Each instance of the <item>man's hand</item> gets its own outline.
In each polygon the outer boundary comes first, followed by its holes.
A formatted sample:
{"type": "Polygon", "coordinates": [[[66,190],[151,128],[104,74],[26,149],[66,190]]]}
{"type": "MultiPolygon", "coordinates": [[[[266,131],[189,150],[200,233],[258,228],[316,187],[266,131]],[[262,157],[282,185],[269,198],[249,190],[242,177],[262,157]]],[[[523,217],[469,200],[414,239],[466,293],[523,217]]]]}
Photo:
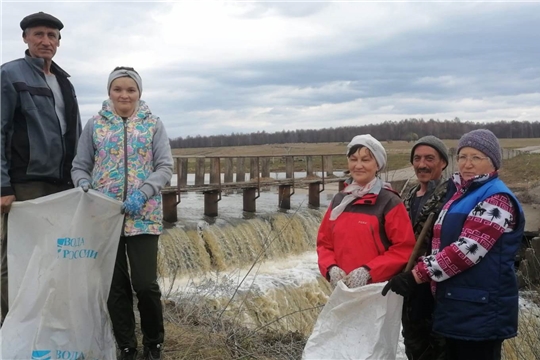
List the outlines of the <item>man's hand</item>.
{"type": "Polygon", "coordinates": [[[390,279],[386,286],[382,289],[382,295],[385,296],[388,292],[390,290],[404,297],[408,297],[416,287],[418,284],[411,270],[406,272],[402,272],[390,279]]]}
{"type": "Polygon", "coordinates": [[[344,284],[349,288],[357,288],[366,285],[371,278],[368,270],[364,267],[360,267],[351,271],[343,280],[344,284]]]}
{"type": "Polygon", "coordinates": [[[5,214],[9,213],[12,204],[16,199],[17,198],[13,195],[8,195],[6,196],[1,196],[1,214],[5,214]]]}

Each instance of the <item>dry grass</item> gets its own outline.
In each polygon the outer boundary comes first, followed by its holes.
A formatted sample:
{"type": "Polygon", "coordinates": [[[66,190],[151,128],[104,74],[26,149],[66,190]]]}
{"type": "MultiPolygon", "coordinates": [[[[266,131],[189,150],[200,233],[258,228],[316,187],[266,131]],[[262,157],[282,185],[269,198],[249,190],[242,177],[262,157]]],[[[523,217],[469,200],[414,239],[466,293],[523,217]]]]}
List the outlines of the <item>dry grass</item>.
{"type": "Polygon", "coordinates": [[[504,160],[500,172],[500,178],[508,184],[512,184],[519,187],[524,186],[528,188],[539,185],[540,183],[540,154],[533,154],[525,153],[508,160],[504,160]]]}

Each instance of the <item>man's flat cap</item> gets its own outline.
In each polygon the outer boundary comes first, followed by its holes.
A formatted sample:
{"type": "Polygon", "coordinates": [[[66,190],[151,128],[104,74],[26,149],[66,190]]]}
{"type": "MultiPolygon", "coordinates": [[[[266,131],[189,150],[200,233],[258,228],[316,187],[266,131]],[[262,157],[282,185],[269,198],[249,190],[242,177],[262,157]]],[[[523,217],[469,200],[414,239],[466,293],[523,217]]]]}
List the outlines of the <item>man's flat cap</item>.
{"type": "Polygon", "coordinates": [[[38,26],[46,26],[60,30],[64,27],[63,23],[55,17],[49,14],[43,12],[39,12],[26,16],[20,23],[21,30],[25,30],[26,28],[38,26]]]}

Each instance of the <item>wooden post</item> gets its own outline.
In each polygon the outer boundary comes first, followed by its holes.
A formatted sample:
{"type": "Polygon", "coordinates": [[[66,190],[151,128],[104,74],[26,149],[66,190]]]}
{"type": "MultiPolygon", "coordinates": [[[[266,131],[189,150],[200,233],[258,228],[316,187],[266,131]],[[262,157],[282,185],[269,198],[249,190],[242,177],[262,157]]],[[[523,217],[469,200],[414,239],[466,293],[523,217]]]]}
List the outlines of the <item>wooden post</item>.
{"type": "Polygon", "coordinates": [[[245,158],[239,157],[238,156],[236,163],[236,182],[245,182],[245,170],[244,166],[245,158]]]}
{"type": "Polygon", "coordinates": [[[266,157],[261,159],[262,166],[261,167],[261,177],[265,178],[269,178],[270,176],[270,158],[269,158],[266,157]]]}
{"type": "Polygon", "coordinates": [[[218,184],[220,181],[221,172],[220,171],[220,158],[211,158],[210,161],[210,184],[218,184]]]}
{"type": "Polygon", "coordinates": [[[338,190],[341,191],[345,188],[345,180],[340,180],[338,183],[338,190]]]}
{"type": "Polygon", "coordinates": [[[309,201],[308,199],[309,205],[310,205],[314,207],[319,207],[320,205],[319,190],[319,186],[320,182],[316,182],[314,183],[310,183],[309,186],[309,201]]]}
{"type": "Polygon", "coordinates": [[[178,186],[180,186],[184,187],[187,185],[188,169],[188,159],[186,158],[177,158],[177,182],[178,186]]]}
{"type": "Polygon", "coordinates": [[[313,156],[309,156],[311,155],[307,156],[306,157],[306,176],[310,176],[313,175],[313,156]]]}
{"type": "Polygon", "coordinates": [[[247,212],[256,212],[256,188],[244,188],[243,191],[243,210],[247,212]]]}
{"type": "Polygon", "coordinates": [[[291,194],[290,196],[291,190],[291,186],[289,185],[279,185],[278,197],[279,207],[282,209],[289,209],[291,208],[290,204],[290,200],[291,194]]]}
{"type": "Polygon", "coordinates": [[[224,161],[224,183],[232,183],[233,181],[233,162],[232,158],[225,158],[224,161]]]}
{"type": "Polygon", "coordinates": [[[178,198],[177,197],[177,189],[171,189],[169,190],[163,190],[162,193],[163,220],[170,223],[174,223],[178,220],[177,211],[178,198]]]}
{"type": "Polygon", "coordinates": [[[325,169],[322,170],[325,171],[326,171],[326,175],[329,176],[333,176],[333,156],[329,155],[327,156],[325,156],[325,169]]]}
{"type": "Polygon", "coordinates": [[[218,200],[219,192],[216,190],[212,190],[210,191],[204,192],[204,215],[212,217],[214,217],[218,216],[218,200]]]}
{"type": "Polygon", "coordinates": [[[195,185],[202,185],[204,184],[205,166],[205,158],[197,158],[196,160],[195,179],[195,185]]]}
{"type": "Polygon", "coordinates": [[[293,178],[294,172],[294,157],[292,156],[286,156],[285,161],[286,159],[286,178],[293,178]]]}
{"type": "Polygon", "coordinates": [[[257,157],[253,157],[251,158],[250,159],[250,181],[259,177],[258,168],[258,159],[257,157]]]}

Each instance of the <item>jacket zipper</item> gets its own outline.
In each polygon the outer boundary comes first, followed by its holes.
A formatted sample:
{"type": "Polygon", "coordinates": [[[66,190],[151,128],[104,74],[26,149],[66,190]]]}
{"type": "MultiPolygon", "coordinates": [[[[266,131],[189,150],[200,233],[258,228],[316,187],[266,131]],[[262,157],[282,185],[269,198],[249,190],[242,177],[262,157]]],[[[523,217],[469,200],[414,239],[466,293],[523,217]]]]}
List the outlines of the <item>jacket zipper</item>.
{"type": "Polygon", "coordinates": [[[125,201],[127,197],[128,185],[128,156],[127,151],[128,153],[127,140],[127,135],[128,137],[127,131],[127,127],[126,125],[127,119],[123,119],[124,133],[124,172],[125,170],[124,177],[124,188],[123,201],[125,201]]]}
{"type": "Polygon", "coordinates": [[[59,180],[63,180],[63,166],[66,154],[65,143],[64,135],[62,133],[62,129],[60,124],[60,120],[57,113],[56,112],[56,106],[55,101],[54,94],[48,83],[46,79],[46,75],[44,74],[43,73],[44,80],[52,94],[52,98],[54,110],[55,115],[57,120],[57,124],[59,128],[59,132],[61,140],[62,146],[62,154],[60,162],[59,173],[59,180]]]}

